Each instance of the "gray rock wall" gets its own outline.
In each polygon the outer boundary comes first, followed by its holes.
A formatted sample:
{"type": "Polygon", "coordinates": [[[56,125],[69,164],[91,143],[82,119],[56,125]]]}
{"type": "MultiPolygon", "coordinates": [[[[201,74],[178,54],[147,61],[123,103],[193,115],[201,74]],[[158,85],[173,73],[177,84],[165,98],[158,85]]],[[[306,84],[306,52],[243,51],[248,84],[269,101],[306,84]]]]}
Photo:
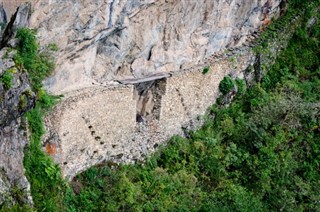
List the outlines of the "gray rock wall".
{"type": "Polygon", "coordinates": [[[214,53],[231,46],[241,46],[252,33],[270,21],[272,17],[278,16],[280,10],[279,5],[282,0],[196,0],[110,0],[106,1],[98,0],[81,0],[71,1],[49,0],[36,0],[34,4],[35,11],[32,16],[32,26],[39,29],[39,38],[42,44],[46,45],[53,42],[57,44],[60,49],[57,59],[57,67],[53,76],[46,81],[46,86],[49,91],[55,94],[59,94],[96,84],[109,84],[116,80],[131,77],[142,77],[150,74],[175,71],[192,66],[214,53]]]}
{"type": "MultiPolygon", "coordinates": [[[[15,64],[13,58],[16,53],[14,49],[6,47],[12,47],[16,44],[15,35],[17,27],[26,27],[28,23],[28,17],[31,12],[31,8],[29,4],[23,4],[17,11],[11,20],[7,25],[3,35],[0,40],[0,206],[4,203],[10,206],[15,203],[26,204],[32,204],[32,200],[30,188],[30,184],[24,174],[23,160],[24,154],[24,148],[28,141],[26,121],[23,117],[25,113],[33,107],[35,102],[35,95],[32,91],[27,73],[15,64]]],[[[8,8],[10,2],[12,7],[17,5],[18,1],[5,1],[1,3],[5,11],[9,11],[8,8]]]]}
{"type": "Polygon", "coordinates": [[[0,205],[4,202],[10,204],[16,201],[20,201],[20,203],[32,203],[32,199],[30,195],[30,186],[24,174],[23,159],[24,155],[23,152],[25,146],[28,142],[25,119],[21,118],[34,104],[35,96],[31,89],[27,74],[16,68],[13,59],[14,51],[5,48],[0,51],[0,134],[0,205]],[[4,84],[4,75],[10,75],[12,78],[10,87],[4,84]],[[16,192],[21,191],[20,199],[18,200],[14,198],[16,192]]]}
{"type": "Polygon", "coordinates": [[[11,17],[16,11],[18,7],[21,3],[24,3],[29,1],[31,0],[0,0],[0,4],[2,8],[3,8],[5,12],[6,20],[9,21],[11,17]]]}

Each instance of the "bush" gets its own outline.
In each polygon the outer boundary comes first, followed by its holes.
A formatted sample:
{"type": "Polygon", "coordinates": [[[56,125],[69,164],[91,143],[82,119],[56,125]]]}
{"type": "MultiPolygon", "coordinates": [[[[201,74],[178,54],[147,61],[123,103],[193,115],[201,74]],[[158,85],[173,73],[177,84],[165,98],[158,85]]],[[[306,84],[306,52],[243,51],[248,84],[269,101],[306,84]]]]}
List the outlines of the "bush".
{"type": "Polygon", "coordinates": [[[224,95],[228,93],[232,90],[234,89],[235,85],[234,81],[233,80],[230,76],[225,76],[223,80],[220,82],[219,86],[219,90],[220,90],[223,95],[224,93],[224,95]]]}
{"type": "Polygon", "coordinates": [[[54,68],[54,63],[52,58],[50,57],[48,52],[39,52],[39,45],[36,39],[36,35],[34,31],[27,28],[22,28],[18,30],[16,38],[19,40],[18,49],[18,53],[14,56],[15,62],[18,66],[23,66],[28,72],[30,78],[32,82],[32,86],[35,91],[41,90],[43,80],[50,75],[54,68]]]}
{"type": "Polygon", "coordinates": [[[58,47],[56,43],[51,43],[48,45],[48,49],[52,51],[58,51],[58,47]]]}
{"type": "Polygon", "coordinates": [[[238,97],[244,95],[246,90],[246,84],[245,80],[241,79],[237,79],[236,78],[235,83],[237,87],[237,95],[238,97]]]}
{"type": "Polygon", "coordinates": [[[210,70],[210,67],[208,66],[204,68],[202,72],[203,74],[207,74],[210,70]]]}
{"type": "Polygon", "coordinates": [[[33,64],[35,59],[38,57],[38,52],[39,46],[36,40],[36,36],[35,32],[27,28],[20,28],[17,32],[16,38],[20,41],[17,48],[23,64],[27,70],[31,70],[33,64]]]}
{"type": "Polygon", "coordinates": [[[12,86],[13,76],[11,70],[6,70],[8,71],[5,71],[3,75],[0,78],[0,83],[2,83],[5,90],[9,90],[12,86]]]}

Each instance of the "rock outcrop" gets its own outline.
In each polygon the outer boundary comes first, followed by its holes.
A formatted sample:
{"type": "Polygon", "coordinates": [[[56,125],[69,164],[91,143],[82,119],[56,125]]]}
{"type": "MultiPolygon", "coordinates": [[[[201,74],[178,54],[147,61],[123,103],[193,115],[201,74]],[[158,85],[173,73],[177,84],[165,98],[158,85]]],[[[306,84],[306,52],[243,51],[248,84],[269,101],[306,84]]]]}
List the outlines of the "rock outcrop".
{"type": "Polygon", "coordinates": [[[230,0],[226,1],[218,0],[184,0],[180,1],[172,0],[86,0],[67,1],[51,0],[36,0],[34,5],[35,11],[32,16],[32,26],[39,29],[39,38],[43,46],[52,43],[56,43],[60,50],[57,59],[57,69],[53,76],[46,81],[46,87],[51,93],[58,94],[64,93],[96,84],[110,84],[114,80],[132,77],[139,78],[150,74],[177,71],[192,66],[210,55],[227,47],[240,46],[246,41],[247,37],[264,25],[270,23],[271,18],[280,14],[280,0],[230,0]]]}
{"type": "MultiPolygon", "coordinates": [[[[0,8],[4,9],[3,10],[1,14],[5,14],[6,19],[3,19],[9,21],[13,14],[15,14],[16,11],[19,6],[23,3],[30,1],[31,0],[0,0],[0,8]]],[[[1,20],[0,18],[0,22],[1,24],[1,20]]],[[[5,23],[7,23],[6,21],[5,23]]]]}
{"type": "Polygon", "coordinates": [[[6,27],[1,37],[0,45],[0,49],[4,47],[15,47],[16,43],[15,34],[16,36],[17,29],[24,27],[27,27],[29,24],[29,19],[32,11],[31,9],[31,5],[30,3],[26,3],[20,5],[17,10],[10,19],[10,20],[6,25],[6,27]]]}
{"type": "Polygon", "coordinates": [[[3,6],[4,5],[0,5],[0,17],[1,31],[4,27],[4,26],[7,22],[7,15],[5,10],[3,6]]]}
{"type": "Polygon", "coordinates": [[[14,41],[15,29],[26,25],[31,8],[29,4],[25,4],[20,7],[15,14],[6,28],[5,33],[1,42],[0,59],[0,146],[0,205],[4,203],[10,205],[17,202],[21,204],[25,203],[32,204],[32,200],[29,183],[24,174],[23,160],[24,154],[23,155],[24,148],[28,141],[25,118],[22,116],[35,105],[35,95],[32,91],[27,73],[16,66],[13,60],[15,51],[4,46],[11,46],[15,43],[14,41]]]}
{"type": "Polygon", "coordinates": [[[8,53],[9,49],[5,48],[0,51],[0,56],[1,60],[0,65],[0,144],[0,205],[5,201],[9,204],[15,201],[20,201],[20,203],[33,203],[30,194],[30,186],[24,174],[23,159],[24,153],[23,155],[24,148],[28,141],[25,119],[21,117],[34,106],[35,95],[31,90],[30,84],[26,73],[16,68],[12,58],[14,53],[15,52],[8,53]],[[19,191],[21,195],[15,195],[19,191]],[[19,196],[20,199],[16,199],[16,196],[19,196]]]}

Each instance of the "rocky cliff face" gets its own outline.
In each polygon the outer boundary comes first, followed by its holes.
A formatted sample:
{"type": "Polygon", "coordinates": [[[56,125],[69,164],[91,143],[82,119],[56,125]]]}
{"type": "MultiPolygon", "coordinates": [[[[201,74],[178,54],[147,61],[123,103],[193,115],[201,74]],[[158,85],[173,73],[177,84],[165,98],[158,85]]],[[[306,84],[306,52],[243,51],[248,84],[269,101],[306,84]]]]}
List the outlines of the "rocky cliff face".
{"type": "Polygon", "coordinates": [[[4,203],[9,205],[15,202],[32,204],[32,199],[30,193],[30,186],[24,174],[23,159],[23,151],[25,146],[28,142],[25,119],[21,117],[34,106],[35,96],[31,89],[27,73],[15,65],[13,59],[15,51],[6,46],[14,47],[15,41],[14,36],[17,28],[26,26],[29,14],[32,11],[30,5],[26,4],[21,6],[8,25],[2,37],[0,55],[0,142],[0,205],[4,203]]]}
{"type": "Polygon", "coordinates": [[[10,203],[16,201],[20,201],[20,203],[31,203],[32,201],[30,194],[30,186],[24,174],[23,161],[23,151],[25,146],[28,142],[25,119],[21,117],[32,107],[33,107],[35,98],[30,86],[27,74],[16,67],[12,59],[14,52],[8,53],[9,49],[5,48],[0,51],[0,56],[1,60],[0,65],[0,144],[0,206],[4,201],[10,204],[10,203]]]}
{"type": "MultiPolygon", "coordinates": [[[[2,14],[5,14],[5,16],[8,17],[4,20],[10,19],[10,18],[16,11],[20,4],[30,1],[28,0],[0,0],[0,8],[4,8],[2,14]]],[[[6,22],[2,20],[4,19],[0,19],[0,22],[6,22]]],[[[0,10],[1,12],[1,9],[0,10]]]]}
{"type": "Polygon", "coordinates": [[[190,0],[110,0],[106,1],[98,0],[81,0],[71,1],[49,0],[36,0],[34,5],[35,9],[32,18],[32,26],[39,29],[39,37],[42,44],[56,43],[60,50],[57,60],[58,65],[55,74],[47,80],[46,85],[49,91],[55,94],[65,93],[77,89],[94,85],[109,84],[116,80],[126,78],[139,78],[152,74],[179,70],[192,66],[215,52],[227,47],[241,46],[249,35],[270,22],[271,18],[279,14],[281,0],[200,0],[196,1],[190,0]]]}

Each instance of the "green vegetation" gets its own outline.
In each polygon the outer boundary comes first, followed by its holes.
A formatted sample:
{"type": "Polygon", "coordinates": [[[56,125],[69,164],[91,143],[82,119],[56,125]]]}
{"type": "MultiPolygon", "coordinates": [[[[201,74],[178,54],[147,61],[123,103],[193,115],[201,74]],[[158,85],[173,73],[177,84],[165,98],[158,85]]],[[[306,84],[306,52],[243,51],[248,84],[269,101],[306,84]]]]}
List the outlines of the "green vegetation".
{"type": "Polygon", "coordinates": [[[10,52],[11,53],[13,49],[11,48],[7,48],[7,49],[3,58],[6,59],[10,58],[9,57],[10,52]]]}
{"type": "Polygon", "coordinates": [[[51,43],[48,45],[48,49],[52,51],[58,51],[58,47],[56,43],[51,43]]]}
{"type": "Polygon", "coordinates": [[[245,94],[247,88],[246,85],[245,80],[241,79],[238,79],[238,77],[235,81],[235,82],[237,89],[237,96],[241,96],[245,94]]]}
{"type": "Polygon", "coordinates": [[[32,82],[33,89],[36,91],[40,90],[42,86],[42,81],[47,77],[48,77],[51,72],[54,68],[54,64],[53,60],[50,56],[50,52],[39,52],[39,44],[37,43],[36,36],[35,32],[29,29],[25,28],[20,28],[17,33],[17,39],[19,39],[18,52],[15,56],[15,62],[17,66],[23,66],[27,71],[32,82]]]}
{"type": "Polygon", "coordinates": [[[10,70],[6,70],[3,74],[4,75],[0,76],[0,83],[4,85],[3,86],[5,90],[9,90],[12,86],[13,77],[12,72],[12,70],[8,69],[10,70]]]}
{"type": "Polygon", "coordinates": [[[210,67],[208,66],[204,68],[202,72],[203,74],[207,74],[210,70],[210,67]]]}
{"type": "Polygon", "coordinates": [[[21,110],[25,110],[27,107],[27,105],[28,101],[27,103],[28,100],[26,95],[24,94],[22,94],[19,98],[19,109],[21,110]]]}
{"type": "Polygon", "coordinates": [[[167,146],[163,147],[143,165],[123,165],[110,167],[106,165],[92,168],[77,177],[73,183],[74,193],[68,191],[65,201],[69,211],[197,211],[317,211],[320,207],[320,111],[319,107],[320,93],[320,22],[310,30],[304,26],[297,30],[288,47],[281,55],[267,75],[262,78],[261,82],[246,90],[244,81],[238,80],[234,81],[228,77],[223,80],[220,87],[222,93],[227,93],[236,85],[241,88],[241,95],[237,95],[235,101],[226,108],[213,104],[203,129],[190,133],[190,139],[178,137],[172,138],[167,146]]]}
{"type": "Polygon", "coordinates": [[[225,76],[223,80],[220,82],[219,86],[219,90],[220,90],[222,94],[226,94],[233,90],[235,88],[235,84],[233,79],[229,76],[225,76]]]}

